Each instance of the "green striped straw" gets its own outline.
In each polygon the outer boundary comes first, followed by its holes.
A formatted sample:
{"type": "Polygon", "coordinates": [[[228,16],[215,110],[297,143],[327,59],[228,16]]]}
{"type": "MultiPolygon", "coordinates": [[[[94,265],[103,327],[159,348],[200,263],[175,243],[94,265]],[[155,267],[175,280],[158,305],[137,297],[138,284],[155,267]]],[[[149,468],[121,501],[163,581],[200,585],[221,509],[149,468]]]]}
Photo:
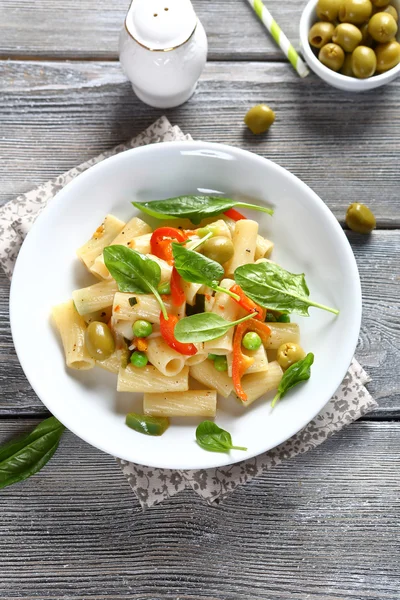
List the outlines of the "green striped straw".
{"type": "Polygon", "coordinates": [[[305,77],[310,73],[304,61],[300,57],[288,39],[261,0],[248,0],[249,5],[250,4],[261,21],[271,34],[274,39],[297,72],[303,79],[305,77]]]}

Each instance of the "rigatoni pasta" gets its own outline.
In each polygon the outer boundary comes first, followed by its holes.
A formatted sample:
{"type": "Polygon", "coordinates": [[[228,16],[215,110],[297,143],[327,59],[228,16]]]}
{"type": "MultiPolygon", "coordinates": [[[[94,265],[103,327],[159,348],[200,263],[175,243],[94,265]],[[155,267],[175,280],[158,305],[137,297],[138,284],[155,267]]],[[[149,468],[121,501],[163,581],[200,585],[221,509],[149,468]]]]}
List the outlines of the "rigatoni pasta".
{"type": "Polygon", "coordinates": [[[84,320],[77,311],[72,300],[56,306],[52,309],[52,316],[61,337],[64,349],[66,362],[68,367],[79,370],[85,370],[93,368],[96,365],[94,360],[87,351],[85,343],[85,338],[86,324],[84,320]]]}
{"type": "Polygon", "coordinates": [[[189,390],[185,392],[153,393],[145,393],[143,404],[144,410],[144,414],[159,417],[175,417],[190,416],[215,417],[217,404],[217,392],[214,390],[189,390]]]}

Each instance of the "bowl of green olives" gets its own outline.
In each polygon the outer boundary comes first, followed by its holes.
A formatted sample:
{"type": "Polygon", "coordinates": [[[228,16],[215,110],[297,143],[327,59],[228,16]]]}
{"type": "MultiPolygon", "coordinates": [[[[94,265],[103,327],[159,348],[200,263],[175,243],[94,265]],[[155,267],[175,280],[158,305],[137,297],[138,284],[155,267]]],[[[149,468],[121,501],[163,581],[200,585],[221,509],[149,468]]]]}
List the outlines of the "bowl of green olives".
{"type": "Polygon", "coordinates": [[[310,0],[304,9],[300,22],[300,41],[304,57],[308,65],[319,77],[332,86],[346,91],[357,92],[377,88],[394,80],[400,73],[400,31],[399,26],[400,0],[310,0]]]}

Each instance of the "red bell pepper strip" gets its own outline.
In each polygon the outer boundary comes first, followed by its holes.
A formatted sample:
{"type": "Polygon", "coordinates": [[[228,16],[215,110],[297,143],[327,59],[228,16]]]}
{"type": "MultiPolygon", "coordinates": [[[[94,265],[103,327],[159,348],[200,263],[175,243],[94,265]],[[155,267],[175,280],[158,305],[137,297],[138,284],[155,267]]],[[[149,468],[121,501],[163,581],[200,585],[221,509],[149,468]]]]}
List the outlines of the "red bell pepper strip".
{"type": "Polygon", "coordinates": [[[190,343],[182,343],[176,340],[174,334],[174,330],[176,325],[178,321],[178,317],[174,315],[168,315],[168,320],[165,319],[161,312],[160,317],[160,331],[163,338],[168,345],[173,349],[182,354],[186,356],[192,356],[197,353],[197,349],[194,344],[190,343]]]}
{"type": "Polygon", "coordinates": [[[174,306],[179,307],[184,303],[186,298],[182,285],[182,279],[177,270],[173,266],[170,283],[172,300],[174,306]]]}
{"type": "Polygon", "coordinates": [[[173,261],[172,242],[184,242],[189,237],[186,233],[179,229],[171,227],[162,227],[155,230],[152,235],[150,241],[151,253],[159,258],[171,263],[173,261]]]}
{"type": "Polygon", "coordinates": [[[242,351],[242,340],[245,334],[249,331],[258,333],[259,334],[264,345],[266,344],[271,332],[270,328],[264,323],[259,322],[254,319],[251,319],[237,325],[234,335],[233,343],[232,377],[236,395],[243,401],[247,401],[247,396],[243,389],[241,381],[244,374],[254,362],[254,358],[246,356],[242,351]]]}
{"type": "Polygon", "coordinates": [[[266,309],[258,305],[245,295],[243,291],[239,285],[235,284],[229,290],[239,296],[239,300],[234,300],[245,310],[250,313],[254,312],[254,318],[260,321],[264,322],[266,315],[266,309]]]}
{"type": "Polygon", "coordinates": [[[233,208],[230,209],[224,212],[224,215],[229,218],[235,221],[243,220],[247,219],[244,215],[235,209],[233,208]]]}

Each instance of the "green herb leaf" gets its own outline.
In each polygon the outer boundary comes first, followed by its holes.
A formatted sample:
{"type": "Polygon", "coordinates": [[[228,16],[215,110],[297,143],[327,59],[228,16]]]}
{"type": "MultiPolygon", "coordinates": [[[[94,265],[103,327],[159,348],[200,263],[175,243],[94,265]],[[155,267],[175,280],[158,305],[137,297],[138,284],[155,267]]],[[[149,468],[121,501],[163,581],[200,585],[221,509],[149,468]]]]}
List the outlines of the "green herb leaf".
{"type": "Polygon", "coordinates": [[[282,378],[278,387],[278,391],[272,402],[272,409],[280,399],[284,397],[289,390],[298,384],[309,379],[311,375],[311,366],[314,361],[314,353],[308,353],[306,357],[293,364],[287,369],[282,378]]]}
{"type": "Polygon", "coordinates": [[[185,281],[194,283],[203,284],[211,287],[217,285],[224,275],[224,269],[220,264],[192,250],[190,250],[178,244],[173,243],[172,248],[174,259],[174,265],[179,274],[185,281]]]}
{"type": "Polygon", "coordinates": [[[175,337],[179,342],[190,343],[197,343],[209,341],[217,338],[223,335],[232,327],[255,316],[250,314],[236,321],[230,322],[213,313],[202,313],[193,315],[179,320],[175,327],[174,333],[175,337]]]}
{"type": "Polygon", "coordinates": [[[292,274],[274,263],[263,262],[258,264],[250,264],[241,266],[236,269],[234,276],[236,283],[241,287],[245,294],[258,304],[266,308],[286,313],[289,312],[294,312],[304,316],[309,316],[308,307],[313,306],[337,314],[338,310],[314,302],[309,299],[309,290],[306,283],[304,274],[292,274]]]}
{"type": "Polygon", "coordinates": [[[161,219],[172,218],[188,218],[195,224],[199,224],[203,218],[219,215],[233,207],[242,207],[266,213],[273,215],[272,209],[252,204],[250,204],[218,196],[194,195],[192,196],[183,196],[162,200],[157,200],[146,202],[133,202],[132,204],[137,208],[153,217],[161,219]]]}
{"type": "Polygon", "coordinates": [[[137,432],[152,436],[159,436],[163,434],[169,425],[169,419],[162,417],[155,417],[133,413],[129,413],[126,417],[126,425],[137,432]]]}
{"type": "Polygon", "coordinates": [[[168,317],[165,306],[157,289],[161,278],[161,269],[157,262],[138,252],[122,245],[113,245],[105,248],[103,252],[105,265],[116,282],[120,291],[141,294],[153,293],[159,303],[165,319],[168,319],[168,317]]]}
{"type": "Polygon", "coordinates": [[[55,417],[50,417],[41,423],[29,434],[21,438],[12,441],[0,447],[0,489],[26,479],[41,470],[50,459],[58,448],[59,442],[65,428],[55,417]]]}
{"type": "Polygon", "coordinates": [[[129,303],[131,307],[133,307],[138,303],[136,298],[135,297],[131,297],[130,299],[129,297],[129,303]]]}
{"type": "Polygon", "coordinates": [[[214,422],[206,420],[199,424],[196,430],[196,439],[198,444],[205,450],[215,452],[226,452],[233,449],[244,451],[248,448],[233,446],[232,441],[231,434],[217,426],[214,422]]]}
{"type": "Polygon", "coordinates": [[[213,289],[227,294],[239,301],[239,296],[227,289],[219,286],[218,283],[224,275],[224,269],[220,264],[192,250],[187,249],[179,244],[173,243],[172,247],[174,259],[174,265],[180,276],[186,281],[205,285],[213,289]]]}

